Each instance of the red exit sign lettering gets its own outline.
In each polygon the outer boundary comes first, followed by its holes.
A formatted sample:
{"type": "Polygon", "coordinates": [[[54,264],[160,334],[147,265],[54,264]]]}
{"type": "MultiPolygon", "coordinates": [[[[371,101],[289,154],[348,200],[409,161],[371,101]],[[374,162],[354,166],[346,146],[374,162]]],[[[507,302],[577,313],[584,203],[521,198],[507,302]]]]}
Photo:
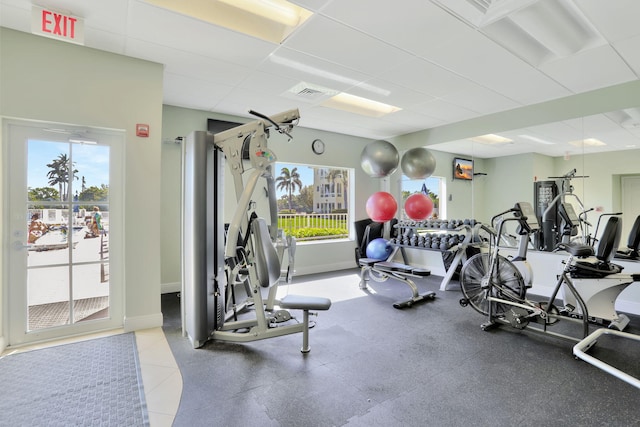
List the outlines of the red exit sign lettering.
{"type": "Polygon", "coordinates": [[[69,14],[48,9],[36,6],[32,6],[32,33],[56,39],[78,44],[84,44],[84,19],[69,14]]]}

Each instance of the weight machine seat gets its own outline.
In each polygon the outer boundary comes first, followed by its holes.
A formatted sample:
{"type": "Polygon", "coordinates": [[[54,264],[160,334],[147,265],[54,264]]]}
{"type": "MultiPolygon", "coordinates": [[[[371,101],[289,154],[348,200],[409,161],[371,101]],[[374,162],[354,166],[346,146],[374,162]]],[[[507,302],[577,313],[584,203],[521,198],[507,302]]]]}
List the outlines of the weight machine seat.
{"type": "Polygon", "coordinates": [[[280,300],[279,306],[284,309],[316,310],[328,310],[331,306],[332,303],[330,299],[322,297],[315,297],[296,295],[288,295],[280,300]]]}
{"type": "Polygon", "coordinates": [[[374,264],[374,269],[387,270],[400,273],[411,274],[416,276],[420,276],[425,277],[430,275],[430,270],[428,269],[420,268],[400,263],[394,262],[390,262],[382,261],[374,264]]]}

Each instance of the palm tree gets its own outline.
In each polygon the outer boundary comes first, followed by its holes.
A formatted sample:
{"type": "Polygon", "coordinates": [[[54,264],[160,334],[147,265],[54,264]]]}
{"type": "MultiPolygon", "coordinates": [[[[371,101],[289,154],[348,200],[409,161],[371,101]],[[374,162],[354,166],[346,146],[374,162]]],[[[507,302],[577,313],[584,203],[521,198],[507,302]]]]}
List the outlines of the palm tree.
{"type": "MultiPolygon", "coordinates": [[[[53,160],[52,163],[45,165],[51,169],[47,174],[49,181],[49,185],[58,185],[60,200],[63,201],[68,196],[67,191],[67,186],[69,182],[69,176],[70,162],[68,156],[65,154],[59,154],[58,158],[53,160]]],[[[72,172],[73,179],[77,179],[78,170],[74,169],[72,172]]]]}
{"type": "Polygon", "coordinates": [[[288,200],[289,210],[292,211],[292,195],[296,188],[301,189],[303,185],[300,179],[300,175],[297,171],[297,167],[290,170],[284,166],[281,170],[281,175],[276,178],[276,188],[280,190],[285,189],[288,194],[288,200]]]}

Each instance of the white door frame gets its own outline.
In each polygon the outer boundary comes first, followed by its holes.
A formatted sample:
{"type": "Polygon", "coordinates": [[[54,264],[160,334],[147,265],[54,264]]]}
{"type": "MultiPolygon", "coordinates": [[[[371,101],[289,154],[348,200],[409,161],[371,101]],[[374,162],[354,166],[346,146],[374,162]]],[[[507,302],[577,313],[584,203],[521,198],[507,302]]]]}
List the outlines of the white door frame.
{"type": "Polygon", "coordinates": [[[125,131],[45,122],[9,119],[3,121],[3,171],[5,210],[3,229],[6,256],[2,259],[5,280],[3,290],[4,333],[8,346],[16,346],[123,327],[124,311],[124,151],[125,131]],[[102,319],[31,331],[27,331],[27,251],[23,244],[27,241],[25,221],[27,205],[24,198],[27,190],[27,143],[29,139],[37,139],[45,141],[59,141],[68,143],[70,134],[84,135],[110,147],[109,194],[109,316],[102,319]]]}

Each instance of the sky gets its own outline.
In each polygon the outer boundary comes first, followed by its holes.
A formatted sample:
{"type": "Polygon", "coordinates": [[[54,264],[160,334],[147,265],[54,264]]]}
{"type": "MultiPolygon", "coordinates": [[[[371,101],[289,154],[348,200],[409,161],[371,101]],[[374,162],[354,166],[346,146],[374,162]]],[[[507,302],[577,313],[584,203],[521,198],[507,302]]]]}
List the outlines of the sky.
{"type": "Polygon", "coordinates": [[[412,192],[410,193],[420,192],[422,188],[423,183],[425,183],[428,190],[435,194],[438,194],[440,181],[440,178],[432,177],[427,178],[423,180],[412,180],[403,175],[402,184],[402,190],[412,192]]]}
{"type": "MultiPolygon", "coordinates": [[[[28,180],[27,184],[29,188],[49,187],[47,174],[51,169],[45,165],[58,158],[61,153],[73,158],[74,168],[78,170],[77,178],[74,183],[74,193],[81,190],[82,177],[84,176],[87,188],[93,186],[99,187],[103,184],[109,185],[109,146],[81,144],[72,144],[65,142],[53,142],[38,140],[29,140],[28,149],[28,180]]],[[[56,184],[54,188],[58,189],[56,184]]]]}

